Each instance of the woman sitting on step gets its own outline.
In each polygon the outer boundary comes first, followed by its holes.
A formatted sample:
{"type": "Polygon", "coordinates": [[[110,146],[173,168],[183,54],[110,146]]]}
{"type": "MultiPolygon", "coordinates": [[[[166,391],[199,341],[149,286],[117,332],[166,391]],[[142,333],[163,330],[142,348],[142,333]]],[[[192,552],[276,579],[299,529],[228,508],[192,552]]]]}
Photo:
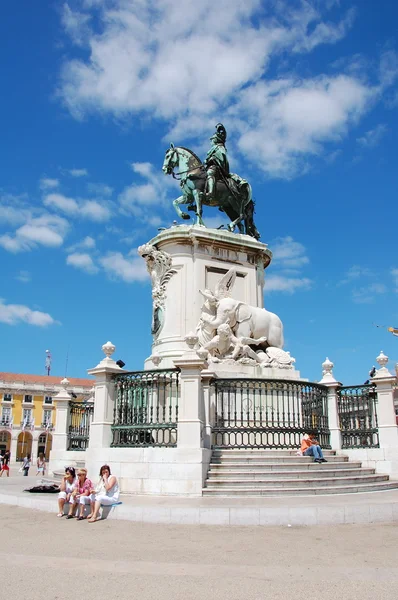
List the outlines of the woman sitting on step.
{"type": "Polygon", "coordinates": [[[58,497],[58,507],[59,511],[57,515],[59,517],[63,517],[64,513],[64,507],[65,503],[69,503],[77,481],[76,476],[75,469],[72,467],[65,467],[65,474],[61,482],[60,487],[60,491],[58,497]]]}
{"type": "Polygon", "coordinates": [[[304,435],[303,439],[301,443],[301,447],[300,449],[303,456],[314,456],[314,462],[319,463],[327,462],[323,455],[323,453],[318,441],[315,436],[315,432],[309,432],[308,434],[304,435]]]}
{"type": "Polygon", "coordinates": [[[95,493],[95,503],[92,517],[87,520],[92,523],[100,519],[99,514],[101,506],[110,506],[119,501],[119,487],[117,479],[114,475],[111,475],[111,471],[109,465],[103,465],[100,470],[100,479],[94,491],[95,493]]]}

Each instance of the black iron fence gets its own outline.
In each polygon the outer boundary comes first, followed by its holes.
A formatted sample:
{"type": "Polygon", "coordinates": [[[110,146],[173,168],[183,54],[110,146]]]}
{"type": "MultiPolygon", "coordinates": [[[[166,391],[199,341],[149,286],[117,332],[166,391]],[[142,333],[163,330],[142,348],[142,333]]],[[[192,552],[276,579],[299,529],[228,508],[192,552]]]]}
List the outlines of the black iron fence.
{"type": "Polygon", "coordinates": [[[111,446],[116,447],[143,447],[147,446],[170,447],[175,447],[177,443],[178,408],[179,398],[179,369],[168,369],[125,373],[115,376],[116,394],[112,432],[113,436],[111,446]]]}
{"type": "Polygon", "coordinates": [[[288,448],[293,449],[299,447],[303,434],[310,430],[315,431],[323,448],[330,448],[330,435],[328,423],[327,388],[319,384],[286,380],[228,379],[215,379],[212,383],[215,389],[215,407],[212,426],[213,437],[212,446],[218,448],[264,448],[277,449],[288,448]]]}
{"type": "Polygon", "coordinates": [[[376,386],[369,385],[340,387],[337,391],[338,399],[338,410],[342,440],[342,448],[346,449],[353,448],[375,448],[379,447],[378,421],[377,414],[377,397],[376,386]]]}
{"type": "Polygon", "coordinates": [[[94,410],[94,403],[77,402],[69,401],[70,413],[70,417],[68,435],[68,450],[84,451],[88,447],[90,427],[94,410]]]}

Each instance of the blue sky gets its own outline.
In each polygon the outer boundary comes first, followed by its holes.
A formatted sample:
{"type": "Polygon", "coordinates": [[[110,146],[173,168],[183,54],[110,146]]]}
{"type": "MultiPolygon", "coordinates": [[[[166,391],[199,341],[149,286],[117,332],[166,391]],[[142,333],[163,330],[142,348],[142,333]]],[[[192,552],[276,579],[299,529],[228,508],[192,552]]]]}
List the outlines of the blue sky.
{"type": "MultiPolygon", "coordinates": [[[[228,130],[228,148],[232,170],[250,179],[256,201],[256,225],[275,256],[266,276],[265,306],[283,318],[287,348],[295,357],[302,376],[318,381],[326,355],[335,363],[335,376],[346,384],[363,382],[381,349],[391,357],[390,368],[398,361],[398,339],[375,325],[398,326],[397,186],[398,68],[397,32],[398,6],[390,0],[352,2],[348,0],[218,0],[183,0],[75,0],[69,1],[0,3],[1,132],[0,225],[0,303],[1,371],[44,373],[46,348],[53,354],[52,374],[64,375],[67,355],[69,376],[84,376],[101,358],[101,345],[110,339],[130,370],[139,370],[150,353],[151,300],[149,280],[136,249],[176,218],[171,203],[179,191],[160,170],[169,141],[190,147],[204,157],[215,124],[221,120],[228,130]]],[[[208,224],[218,224],[218,212],[207,212],[208,224]]]]}

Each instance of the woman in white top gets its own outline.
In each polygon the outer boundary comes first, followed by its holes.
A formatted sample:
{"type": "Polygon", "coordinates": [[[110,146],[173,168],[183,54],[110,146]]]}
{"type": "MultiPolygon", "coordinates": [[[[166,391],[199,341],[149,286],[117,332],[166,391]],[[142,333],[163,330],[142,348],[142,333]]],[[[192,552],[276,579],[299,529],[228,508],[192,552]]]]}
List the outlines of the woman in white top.
{"type": "Polygon", "coordinates": [[[92,523],[99,519],[99,513],[101,506],[109,506],[119,501],[119,487],[117,479],[114,475],[111,475],[111,471],[109,465],[103,465],[100,470],[100,479],[95,489],[95,502],[93,514],[88,520],[88,522],[92,523]]]}
{"type": "Polygon", "coordinates": [[[58,497],[58,505],[59,511],[57,515],[59,517],[64,517],[64,504],[69,503],[71,499],[72,493],[75,489],[77,480],[75,470],[73,467],[66,467],[65,470],[65,474],[61,482],[60,487],[60,491],[58,497]]]}

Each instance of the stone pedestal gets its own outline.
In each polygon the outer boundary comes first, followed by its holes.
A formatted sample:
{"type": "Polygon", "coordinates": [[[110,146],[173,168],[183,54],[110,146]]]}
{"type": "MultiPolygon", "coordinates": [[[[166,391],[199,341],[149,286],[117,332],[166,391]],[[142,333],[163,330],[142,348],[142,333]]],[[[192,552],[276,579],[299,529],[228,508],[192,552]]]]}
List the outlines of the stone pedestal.
{"type": "Polygon", "coordinates": [[[198,226],[186,226],[182,225],[166,229],[138,250],[146,261],[148,270],[151,276],[154,308],[153,328],[155,332],[151,358],[146,359],[145,369],[174,367],[173,360],[181,357],[186,350],[185,337],[190,331],[195,332],[201,313],[204,300],[199,290],[214,289],[222,276],[232,267],[236,267],[237,275],[233,290],[234,298],[252,306],[263,307],[264,270],[269,265],[272,255],[265,244],[259,242],[249,236],[233,234],[227,231],[213,230],[198,226]],[[157,252],[150,252],[151,246],[157,252]]]}

